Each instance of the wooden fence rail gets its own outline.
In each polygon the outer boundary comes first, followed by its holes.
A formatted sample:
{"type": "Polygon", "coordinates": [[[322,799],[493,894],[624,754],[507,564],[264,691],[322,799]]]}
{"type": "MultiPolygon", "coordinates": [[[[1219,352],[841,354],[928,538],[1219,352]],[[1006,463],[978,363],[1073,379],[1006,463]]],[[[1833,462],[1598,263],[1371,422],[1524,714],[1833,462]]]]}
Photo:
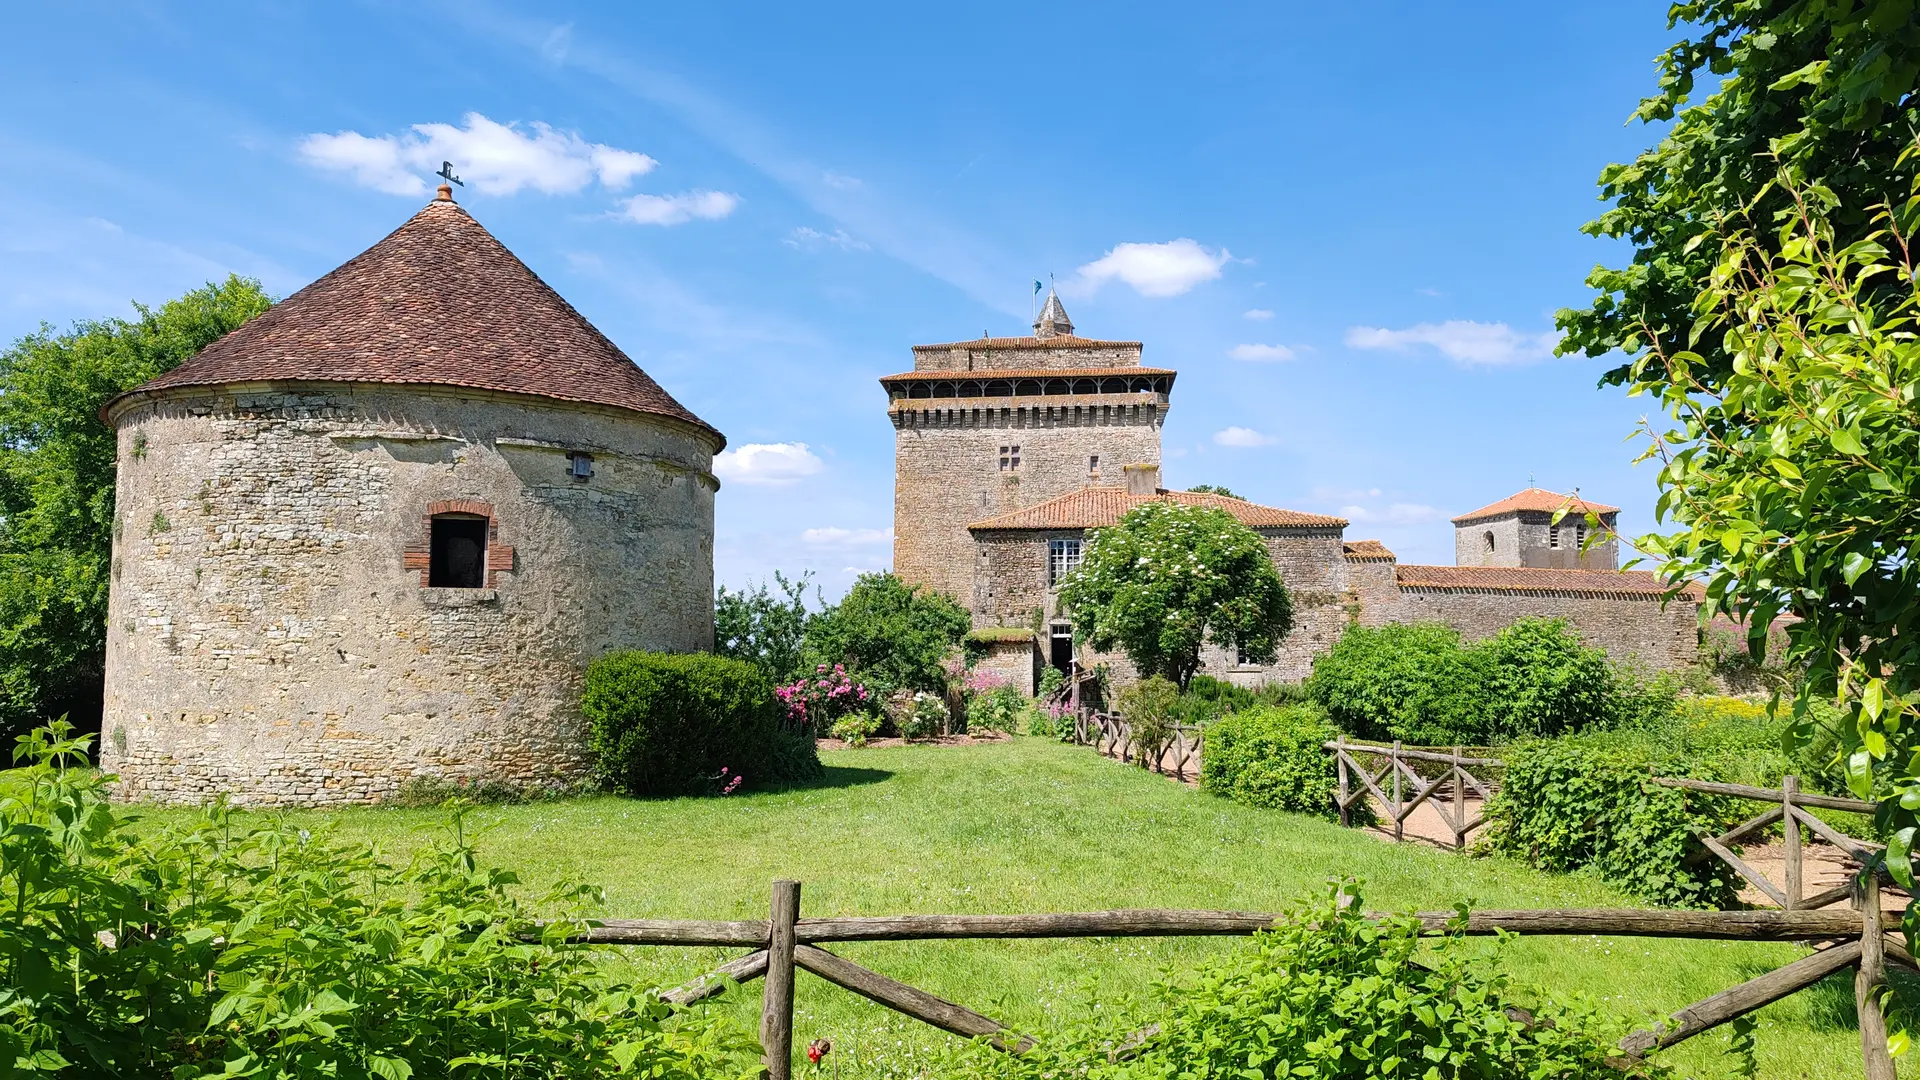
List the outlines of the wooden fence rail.
{"type": "Polygon", "coordinates": [[[1204,728],[1183,724],[1173,725],[1169,741],[1158,747],[1138,745],[1132,725],[1119,713],[1082,710],[1073,715],[1073,742],[1078,745],[1092,746],[1100,754],[1128,762],[1134,762],[1180,780],[1198,779],[1204,736],[1204,728]]]}
{"type": "MultiPolygon", "coordinates": [[[[744,946],[754,951],[662,996],[680,1007],[712,997],[728,986],[763,978],[761,1034],[767,1075],[774,1080],[790,1080],[793,1046],[794,971],[799,968],[901,1013],[962,1037],[983,1037],[1008,1053],[1024,1053],[1034,1042],[990,1018],[847,960],[819,946],[832,942],[1149,936],[1248,935],[1272,928],[1285,917],[1275,913],[1152,909],[1012,915],[918,915],[801,918],[799,882],[777,880],[767,920],[711,920],[613,919],[593,924],[574,940],[595,945],[744,946]]],[[[1865,875],[1851,909],[1718,912],[1627,909],[1497,910],[1471,911],[1462,924],[1456,912],[1418,913],[1422,933],[1644,936],[1719,940],[1835,942],[1800,960],[1679,1010],[1664,1024],[1628,1035],[1620,1044],[1623,1064],[1737,1018],[1849,967],[1856,969],[1856,1007],[1860,1014],[1863,1058],[1869,1080],[1893,1080],[1878,992],[1885,957],[1913,967],[1913,958],[1881,928],[1899,912],[1880,912],[1876,876],[1865,875]]],[[[1145,1030],[1128,1044],[1136,1049],[1154,1034],[1145,1030]]]]}
{"type": "Polygon", "coordinates": [[[1397,741],[1390,746],[1378,746],[1334,740],[1322,745],[1335,754],[1337,774],[1336,800],[1342,825],[1352,825],[1353,808],[1370,794],[1382,804],[1392,822],[1395,841],[1404,839],[1406,819],[1421,805],[1445,791],[1450,806],[1441,813],[1453,832],[1455,850],[1464,850],[1468,834],[1483,823],[1483,816],[1466,817],[1469,788],[1484,801],[1492,796],[1493,784],[1468,771],[1468,767],[1501,766],[1498,759],[1462,756],[1456,746],[1449,752],[1405,748],[1397,741]],[[1428,780],[1407,764],[1413,760],[1445,764],[1447,768],[1441,776],[1428,780]],[[1377,770],[1361,764],[1353,755],[1363,754],[1386,760],[1377,770]]]}
{"type": "Polygon", "coordinates": [[[1809,806],[1866,814],[1874,812],[1875,804],[1866,801],[1800,792],[1796,775],[1786,775],[1780,790],[1686,778],[1651,778],[1657,785],[1754,801],[1779,804],[1741,822],[1717,836],[1702,833],[1699,838],[1705,848],[1782,909],[1790,911],[1822,908],[1849,899],[1855,886],[1845,883],[1810,896],[1804,895],[1804,830],[1835,846],[1860,864],[1869,864],[1884,845],[1848,836],[1806,811],[1809,806]],[[1783,882],[1772,881],[1733,850],[1741,842],[1778,822],[1782,825],[1784,856],[1783,882]]]}

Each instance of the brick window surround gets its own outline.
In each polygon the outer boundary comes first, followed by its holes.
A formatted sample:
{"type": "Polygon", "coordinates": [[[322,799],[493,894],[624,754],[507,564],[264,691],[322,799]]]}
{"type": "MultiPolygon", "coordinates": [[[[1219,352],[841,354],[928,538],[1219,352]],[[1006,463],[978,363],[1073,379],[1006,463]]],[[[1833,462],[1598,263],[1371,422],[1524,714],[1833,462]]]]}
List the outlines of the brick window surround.
{"type": "Polygon", "coordinates": [[[418,540],[407,545],[403,554],[403,568],[418,570],[420,587],[428,587],[431,562],[431,536],[433,519],[439,515],[454,514],[472,515],[487,519],[486,577],[485,586],[489,588],[497,587],[499,572],[514,570],[514,548],[498,543],[498,521],[492,506],[484,501],[468,499],[451,499],[429,502],[422,520],[422,531],[418,540]]]}

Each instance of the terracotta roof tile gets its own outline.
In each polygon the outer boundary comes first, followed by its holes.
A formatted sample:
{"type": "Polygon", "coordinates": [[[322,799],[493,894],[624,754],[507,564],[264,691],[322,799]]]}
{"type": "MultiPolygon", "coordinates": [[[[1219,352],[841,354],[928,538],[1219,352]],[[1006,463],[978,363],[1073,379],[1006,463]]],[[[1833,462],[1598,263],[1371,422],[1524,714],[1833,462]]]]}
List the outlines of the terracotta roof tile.
{"type": "Polygon", "coordinates": [[[456,386],[599,404],[679,419],[725,438],[674,399],[463,209],[449,200],[435,200],[375,245],[225,336],[177,368],[133,391],[267,381],[359,382],[456,386]]]}
{"type": "Polygon", "coordinates": [[[1125,348],[1141,348],[1143,343],[1136,341],[1116,341],[1092,339],[1066,334],[1046,338],[1026,336],[1006,337],[991,337],[939,344],[912,345],[913,351],[946,350],[960,348],[983,349],[1046,349],[1118,347],[1125,348]]]}
{"type": "MultiPolygon", "coordinates": [[[[1668,583],[1651,572],[1641,571],[1404,565],[1396,566],[1396,581],[1400,587],[1460,591],[1552,592],[1591,596],[1656,598],[1669,592],[1668,583]]],[[[1686,598],[1698,601],[1705,596],[1699,584],[1690,582],[1680,591],[1686,598]]]]}
{"type": "Polygon", "coordinates": [[[1126,512],[1151,499],[1225,510],[1250,527],[1302,527],[1341,528],[1349,524],[1345,519],[1263,506],[1239,499],[1211,494],[1160,489],[1156,496],[1132,495],[1122,486],[1093,486],[1075,491],[1024,509],[975,522],[968,529],[987,530],[1098,528],[1116,524],[1126,512]]]}
{"type": "Polygon", "coordinates": [[[1574,496],[1530,487],[1509,497],[1471,512],[1452,518],[1453,522],[1460,523],[1522,511],[1554,513],[1565,507],[1571,512],[1593,512],[1596,516],[1617,513],[1620,508],[1580,499],[1574,496]]]}
{"type": "Polygon", "coordinates": [[[1381,541],[1370,539],[1343,542],[1343,553],[1347,559],[1355,561],[1395,561],[1397,557],[1381,541]]]}
{"type": "Polygon", "coordinates": [[[1178,373],[1172,369],[1140,367],[1116,368],[1050,369],[982,369],[967,371],[919,371],[882,376],[881,384],[907,382],[934,381],[961,381],[1028,378],[1093,378],[1138,376],[1174,376],[1178,373]]]}

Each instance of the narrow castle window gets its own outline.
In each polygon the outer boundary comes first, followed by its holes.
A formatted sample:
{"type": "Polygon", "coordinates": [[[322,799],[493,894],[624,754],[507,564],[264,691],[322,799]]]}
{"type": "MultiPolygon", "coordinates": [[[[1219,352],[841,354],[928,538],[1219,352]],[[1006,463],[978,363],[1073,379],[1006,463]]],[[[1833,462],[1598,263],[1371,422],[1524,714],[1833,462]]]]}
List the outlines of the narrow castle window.
{"type": "Polygon", "coordinates": [[[589,479],[593,474],[593,458],[591,454],[574,450],[568,454],[570,474],[574,480],[583,482],[589,479]]]}
{"type": "Polygon", "coordinates": [[[1100,459],[1098,455],[1090,455],[1088,461],[1088,469],[1089,475],[1098,477],[1100,470],[1100,459]]]}
{"type": "Polygon", "coordinates": [[[1495,534],[1490,530],[1484,533],[1483,541],[1484,543],[1484,551],[1489,554],[1495,553],[1496,547],[1495,534]]]}
{"type": "Polygon", "coordinates": [[[1005,472],[1017,471],[1020,467],[1021,457],[1021,445],[1014,445],[1004,445],[1000,446],[999,465],[1000,471],[1005,472]]]}
{"type": "Polygon", "coordinates": [[[483,588],[485,580],[487,543],[489,523],[487,518],[473,514],[452,513],[433,516],[431,522],[428,586],[448,588],[483,588]]]}
{"type": "Polygon", "coordinates": [[[1587,539],[1587,528],[1584,522],[1575,525],[1575,543],[1577,547],[1584,547],[1587,539]]]}
{"type": "Polygon", "coordinates": [[[1548,533],[1548,547],[1555,550],[1561,546],[1560,539],[1560,527],[1550,525],[1548,533]]]}
{"type": "Polygon", "coordinates": [[[1080,539],[1066,538],[1049,540],[1048,583],[1049,587],[1055,586],[1066,576],[1080,565],[1082,554],[1080,539]]]}

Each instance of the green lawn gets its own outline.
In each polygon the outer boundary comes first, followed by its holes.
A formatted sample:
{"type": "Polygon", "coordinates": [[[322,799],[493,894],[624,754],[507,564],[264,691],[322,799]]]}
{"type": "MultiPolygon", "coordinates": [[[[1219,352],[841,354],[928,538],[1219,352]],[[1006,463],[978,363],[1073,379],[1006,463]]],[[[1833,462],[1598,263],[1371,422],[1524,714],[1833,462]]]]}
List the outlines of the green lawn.
{"type": "MultiPolygon", "coordinates": [[[[1317,820],[1237,805],[1072,747],[1033,738],[973,747],[852,750],[828,754],[829,784],[805,791],[647,802],[604,797],[475,810],[483,856],[539,886],[561,877],[604,884],[610,917],[764,918],[770,881],[787,876],[804,882],[802,914],[1003,913],[1153,907],[1278,910],[1345,874],[1362,878],[1372,910],[1443,909],[1463,900],[1484,907],[1617,906],[1625,898],[1586,876],[1550,876],[1501,860],[1466,858],[1416,845],[1394,845],[1317,820]]],[[[1034,1023],[1094,983],[1103,997],[1144,990],[1160,972],[1234,945],[1226,939],[1122,939],[1048,942],[906,942],[842,946],[851,959],[1013,1024],[1034,1023]]],[[[1515,973],[1557,995],[1577,995],[1623,1019],[1646,1021],[1797,957],[1795,946],[1590,938],[1540,938],[1513,943],[1515,973]]],[[[800,973],[795,1045],[829,1036],[845,1075],[918,1075],[930,1051],[951,1038],[800,973]]],[[[1767,1009],[1759,1035],[1763,1077],[1856,1077],[1860,1070],[1850,982],[1837,979],[1767,1009]]],[[[432,835],[443,815],[433,810],[357,809],[294,815],[398,852],[432,835]]],[[[629,948],[623,954],[638,976],[674,985],[736,955],[717,949],[629,948]]],[[[1709,1033],[1671,1053],[1694,1076],[1727,1076],[1724,1033],[1709,1033]]],[[[757,996],[752,985],[735,1008],[750,1027],[757,1021],[757,996]]]]}

